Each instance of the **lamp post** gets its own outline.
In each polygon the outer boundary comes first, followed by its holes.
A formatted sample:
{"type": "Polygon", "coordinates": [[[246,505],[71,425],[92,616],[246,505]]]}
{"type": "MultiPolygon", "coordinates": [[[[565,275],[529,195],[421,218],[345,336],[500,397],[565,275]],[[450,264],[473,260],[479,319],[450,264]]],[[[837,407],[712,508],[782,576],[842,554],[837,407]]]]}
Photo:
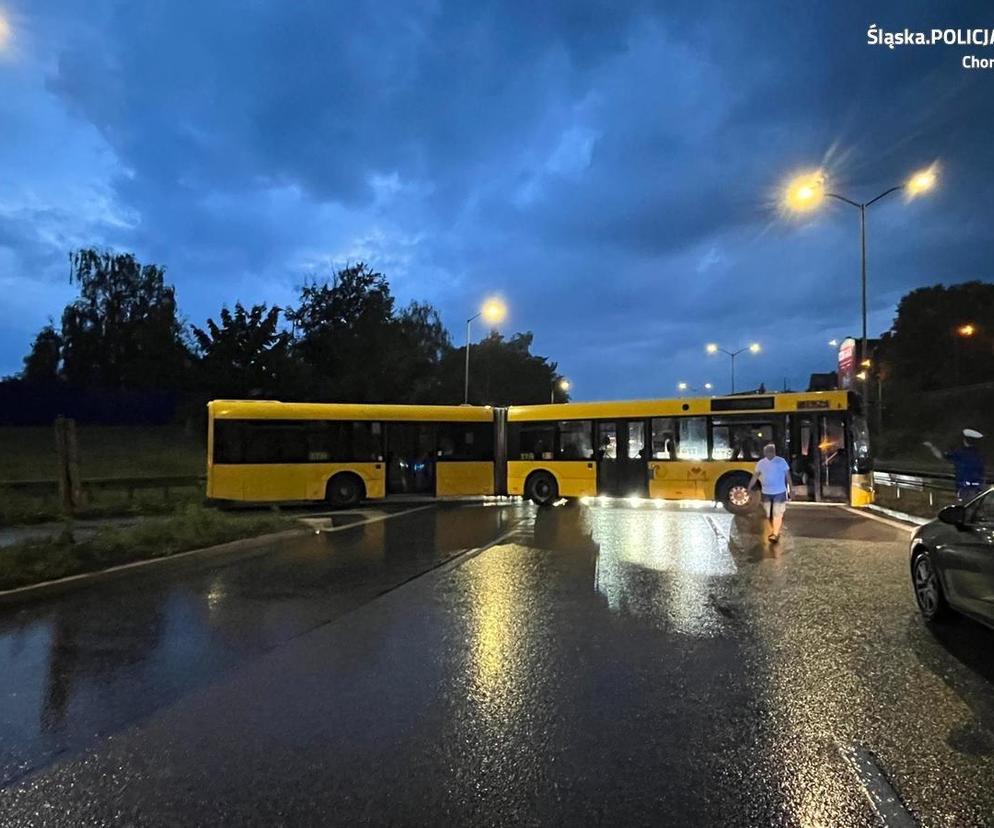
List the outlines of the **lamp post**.
{"type": "Polygon", "coordinates": [[[757,342],[733,351],[728,350],[714,343],[709,343],[705,348],[710,355],[719,352],[727,354],[730,358],[731,364],[731,393],[735,394],[735,358],[744,351],[748,351],[754,354],[760,352],[761,348],[757,342]]]}
{"type": "Polygon", "coordinates": [[[867,257],[866,234],[866,211],[868,207],[894,192],[905,190],[911,198],[932,189],[936,181],[936,170],[934,165],[913,175],[905,182],[890,188],[866,202],[859,202],[837,193],[827,191],[827,179],[822,169],[797,176],[788,184],[784,194],[784,203],[791,211],[808,211],[817,207],[826,196],[847,204],[859,210],[860,218],[861,282],[861,359],[867,359],[867,257]]]}
{"type": "Polygon", "coordinates": [[[469,371],[471,324],[474,320],[482,316],[486,321],[497,325],[506,315],[506,306],[501,299],[493,297],[486,300],[477,313],[467,319],[466,326],[465,371],[464,396],[464,404],[469,405],[469,371]]]}
{"type": "Polygon", "coordinates": [[[558,381],[554,380],[551,385],[550,403],[554,405],[556,401],[555,397],[557,388],[564,393],[568,392],[571,383],[565,378],[560,378],[558,381]]]}

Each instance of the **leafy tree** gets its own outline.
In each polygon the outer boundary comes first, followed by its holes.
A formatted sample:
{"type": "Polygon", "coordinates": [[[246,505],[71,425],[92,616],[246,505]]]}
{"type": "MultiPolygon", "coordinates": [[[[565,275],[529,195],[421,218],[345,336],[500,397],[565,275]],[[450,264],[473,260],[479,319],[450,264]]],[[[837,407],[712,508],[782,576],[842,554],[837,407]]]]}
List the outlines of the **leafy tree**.
{"type": "Polygon", "coordinates": [[[926,390],[991,381],[994,377],[994,284],[973,281],[950,286],[938,285],[914,290],[901,299],[892,329],[882,339],[880,356],[886,376],[892,385],[909,390],[926,390]],[[963,335],[962,327],[969,324],[971,336],[963,335]]]}
{"type": "Polygon", "coordinates": [[[279,330],[280,308],[269,308],[264,304],[257,304],[246,310],[241,303],[235,303],[234,313],[225,306],[220,310],[218,323],[208,318],[205,330],[192,325],[192,332],[198,352],[198,386],[214,397],[279,397],[291,382],[289,358],[291,342],[290,333],[279,330]]]}
{"type": "Polygon", "coordinates": [[[62,341],[61,337],[50,321],[37,335],[32,345],[31,351],[23,360],[24,366],[22,377],[29,382],[38,383],[51,383],[58,379],[61,360],[62,341]]]}
{"type": "Polygon", "coordinates": [[[189,362],[189,353],[183,341],[183,329],[178,319],[174,288],[164,281],[164,268],[139,263],[132,254],[114,254],[85,248],[70,254],[71,279],[80,286],[80,297],[65,308],[62,317],[61,343],[62,375],[72,385],[140,389],[156,388],[173,389],[181,386],[185,369],[189,362]]]}
{"type": "MultiPolygon", "coordinates": [[[[553,383],[560,379],[556,363],[531,353],[533,338],[532,332],[517,333],[506,341],[499,332],[493,331],[480,342],[471,346],[470,358],[471,362],[469,402],[473,404],[507,405],[516,404],[533,404],[549,402],[553,383]]],[[[463,401],[464,384],[465,347],[449,350],[441,365],[443,398],[436,401],[450,403],[463,401]]],[[[557,399],[562,400],[564,396],[562,391],[557,391],[557,399]]]]}
{"type": "Polygon", "coordinates": [[[381,401],[389,398],[388,367],[380,352],[383,344],[391,341],[394,301],[385,277],[361,263],[337,271],[331,282],[305,284],[300,290],[298,305],[285,313],[295,328],[294,354],[302,360],[312,375],[304,396],[329,401],[381,401]]]}

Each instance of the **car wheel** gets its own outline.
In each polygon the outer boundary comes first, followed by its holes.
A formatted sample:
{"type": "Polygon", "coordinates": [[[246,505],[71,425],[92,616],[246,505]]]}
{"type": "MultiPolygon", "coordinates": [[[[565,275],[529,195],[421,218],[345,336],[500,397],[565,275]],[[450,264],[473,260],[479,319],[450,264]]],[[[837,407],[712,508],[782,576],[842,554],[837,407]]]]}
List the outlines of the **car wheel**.
{"type": "Polygon", "coordinates": [[[526,496],[539,506],[549,506],[558,499],[558,487],[555,479],[549,472],[538,472],[529,477],[526,488],[526,496]]]}
{"type": "Polygon", "coordinates": [[[717,500],[722,503],[725,509],[734,514],[747,514],[753,506],[753,499],[748,487],[750,476],[744,475],[733,475],[722,482],[719,488],[717,500]]]}
{"type": "Polygon", "coordinates": [[[912,564],[912,580],[916,601],[922,616],[928,621],[939,621],[948,616],[949,610],[935,567],[928,553],[923,551],[917,554],[912,564]]]}
{"type": "Polygon", "coordinates": [[[343,473],[334,476],[329,480],[326,490],[326,499],[331,507],[336,509],[353,507],[359,504],[364,494],[362,482],[355,474],[343,473]]]}

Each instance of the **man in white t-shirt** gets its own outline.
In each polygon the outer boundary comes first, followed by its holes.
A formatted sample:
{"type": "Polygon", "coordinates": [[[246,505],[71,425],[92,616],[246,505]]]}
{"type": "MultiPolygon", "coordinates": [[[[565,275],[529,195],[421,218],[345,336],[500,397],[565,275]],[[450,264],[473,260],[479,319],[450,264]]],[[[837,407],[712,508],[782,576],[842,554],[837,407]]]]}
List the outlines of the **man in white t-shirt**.
{"type": "Polygon", "coordinates": [[[775,444],[771,443],[763,447],[764,457],[757,462],[749,487],[750,491],[758,480],[761,484],[762,500],[771,528],[768,540],[772,543],[778,542],[787,502],[789,500],[791,483],[789,465],[784,458],[777,456],[775,444]]]}

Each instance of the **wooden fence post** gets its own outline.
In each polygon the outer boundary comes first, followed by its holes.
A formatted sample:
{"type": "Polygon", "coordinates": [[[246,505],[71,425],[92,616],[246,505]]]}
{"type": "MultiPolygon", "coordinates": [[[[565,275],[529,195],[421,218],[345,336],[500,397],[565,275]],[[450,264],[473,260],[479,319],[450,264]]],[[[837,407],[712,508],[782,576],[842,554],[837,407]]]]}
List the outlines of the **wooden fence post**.
{"type": "Polygon", "coordinates": [[[67,515],[72,515],[77,507],[82,506],[82,490],[79,469],[78,448],[75,421],[60,416],[56,418],[54,425],[56,448],[58,459],[57,477],[63,512],[67,515]]]}
{"type": "Polygon", "coordinates": [[[81,481],[76,424],[74,419],[66,419],[67,477],[74,509],[79,508],[85,505],[84,494],[81,481]]]}

